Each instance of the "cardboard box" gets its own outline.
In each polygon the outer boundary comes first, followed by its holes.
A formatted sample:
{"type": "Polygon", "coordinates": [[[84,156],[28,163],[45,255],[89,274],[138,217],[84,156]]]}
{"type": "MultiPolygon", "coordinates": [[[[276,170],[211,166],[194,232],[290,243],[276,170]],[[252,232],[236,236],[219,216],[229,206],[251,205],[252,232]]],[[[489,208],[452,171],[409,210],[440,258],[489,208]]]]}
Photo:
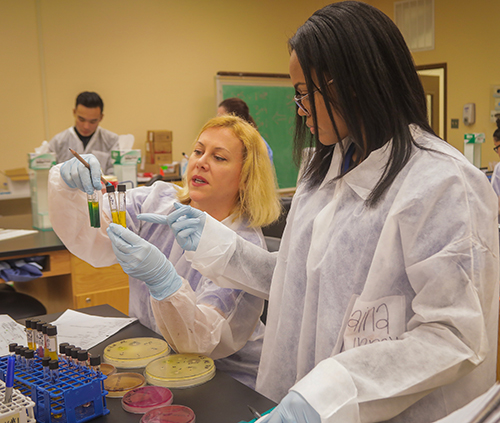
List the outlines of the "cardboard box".
{"type": "Polygon", "coordinates": [[[145,163],[148,164],[154,164],[154,151],[153,142],[151,141],[146,141],[145,146],[145,163]]]}
{"type": "Polygon", "coordinates": [[[172,154],[170,153],[163,153],[161,154],[154,154],[154,164],[167,164],[172,162],[172,154]]]}
{"type": "Polygon", "coordinates": [[[172,142],[173,140],[172,131],[164,130],[148,130],[147,133],[147,141],[158,142],[172,142]]]}
{"type": "Polygon", "coordinates": [[[154,141],[153,144],[154,153],[172,153],[172,142],[170,141],[154,141]]]}
{"type": "Polygon", "coordinates": [[[26,168],[16,168],[18,169],[7,170],[4,172],[7,177],[7,183],[9,192],[16,195],[28,197],[30,196],[29,176],[28,172],[26,168]]]}
{"type": "Polygon", "coordinates": [[[177,180],[181,179],[180,171],[180,167],[178,162],[174,162],[172,163],[161,164],[160,167],[160,173],[162,176],[164,180],[177,180]]]}

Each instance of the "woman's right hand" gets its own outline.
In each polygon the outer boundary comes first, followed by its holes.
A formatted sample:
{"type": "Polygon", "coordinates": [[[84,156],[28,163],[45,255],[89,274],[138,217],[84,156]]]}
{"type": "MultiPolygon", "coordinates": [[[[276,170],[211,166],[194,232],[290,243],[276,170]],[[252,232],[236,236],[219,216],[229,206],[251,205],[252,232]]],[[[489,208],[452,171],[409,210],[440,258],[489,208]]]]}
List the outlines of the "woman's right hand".
{"type": "Polygon", "coordinates": [[[102,188],[101,179],[101,172],[100,163],[94,155],[90,154],[84,154],[80,156],[90,165],[90,170],[81,163],[77,158],[73,158],[63,163],[60,172],[62,178],[67,185],[71,188],[77,188],[88,194],[92,194],[95,190],[99,190],[102,188]]]}

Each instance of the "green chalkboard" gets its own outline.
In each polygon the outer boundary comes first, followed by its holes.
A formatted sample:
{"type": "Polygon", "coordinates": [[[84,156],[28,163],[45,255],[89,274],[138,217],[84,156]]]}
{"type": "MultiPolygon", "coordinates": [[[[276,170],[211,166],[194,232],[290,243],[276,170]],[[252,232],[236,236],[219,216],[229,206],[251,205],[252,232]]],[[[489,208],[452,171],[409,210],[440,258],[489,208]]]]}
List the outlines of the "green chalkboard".
{"type": "Polygon", "coordinates": [[[262,136],[270,146],[273,151],[273,160],[277,176],[279,188],[291,188],[296,186],[298,171],[292,160],[293,136],[296,108],[293,98],[295,91],[292,86],[289,78],[250,78],[246,77],[236,78],[229,78],[217,77],[217,83],[218,87],[217,104],[224,99],[237,96],[246,102],[262,136]]]}

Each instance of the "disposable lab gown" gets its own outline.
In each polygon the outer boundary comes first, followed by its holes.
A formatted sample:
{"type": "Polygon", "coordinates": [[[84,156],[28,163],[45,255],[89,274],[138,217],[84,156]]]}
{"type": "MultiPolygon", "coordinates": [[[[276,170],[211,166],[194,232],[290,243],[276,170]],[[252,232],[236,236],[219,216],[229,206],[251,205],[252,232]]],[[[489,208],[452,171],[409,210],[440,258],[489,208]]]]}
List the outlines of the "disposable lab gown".
{"type": "Polygon", "coordinates": [[[335,149],[328,174],[320,186],[313,189],[301,185],[295,193],[278,255],[260,251],[208,219],[197,251],[188,255],[197,269],[223,286],[243,288],[263,297],[269,294],[269,306],[264,343],[256,389],[278,403],[293,386],[320,413],[323,422],[432,422],[455,410],[488,389],[494,383],[497,341],[499,257],[496,197],[484,174],[473,166],[452,146],[412,126],[412,133],[417,143],[434,151],[413,148],[410,159],[375,208],[367,208],[365,201],[379,179],[387,162],[392,142],[371,153],[368,158],[341,179],[337,180],[342,160],[339,147],[335,149]]]}
{"type": "MultiPolygon", "coordinates": [[[[173,185],[157,181],[153,186],[137,188],[127,191],[127,228],[159,248],[171,262],[180,276],[184,279],[181,289],[171,296],[161,301],[151,298],[146,283],[130,277],[129,315],[138,318],[142,324],[162,335],[177,352],[194,352],[207,355],[216,360],[217,369],[226,371],[250,387],[254,387],[262,344],[264,328],[259,318],[263,308],[263,300],[240,290],[221,288],[192,268],[168,226],[139,221],[136,217],[138,213],[156,213],[166,215],[173,211],[177,191],[173,185]]],[[[82,191],[69,188],[60,177],[60,165],[51,168],[49,179],[49,200],[50,218],[56,233],[71,253],[95,267],[103,267],[117,263],[106,229],[110,222],[109,202],[106,193],[101,200],[101,229],[90,228],[86,196],[82,191]]],[[[223,223],[259,248],[265,248],[265,242],[260,228],[248,228],[247,223],[241,220],[232,221],[231,215],[223,223]]]]}
{"type": "Polygon", "coordinates": [[[111,150],[118,147],[118,135],[101,127],[97,128],[85,148],[75,131],[75,127],[71,127],[56,135],[49,143],[49,150],[55,153],[57,163],[61,163],[74,157],[68,148],[71,148],[80,154],[89,153],[93,154],[98,159],[105,174],[113,174],[113,167],[111,159],[111,150]]]}

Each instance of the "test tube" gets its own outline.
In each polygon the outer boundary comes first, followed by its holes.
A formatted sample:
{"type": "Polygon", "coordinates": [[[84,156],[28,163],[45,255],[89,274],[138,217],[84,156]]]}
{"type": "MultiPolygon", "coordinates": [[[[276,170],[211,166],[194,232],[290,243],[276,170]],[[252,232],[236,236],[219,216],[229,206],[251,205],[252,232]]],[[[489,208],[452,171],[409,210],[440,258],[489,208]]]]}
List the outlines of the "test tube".
{"type": "Polygon", "coordinates": [[[10,343],[9,346],[9,354],[10,356],[14,356],[15,358],[15,348],[17,347],[17,343],[10,343]]]}
{"type": "Polygon", "coordinates": [[[71,349],[71,354],[73,367],[74,369],[78,369],[78,351],[82,349],[79,347],[75,347],[71,349]]]}
{"type": "Polygon", "coordinates": [[[34,365],[34,350],[30,349],[26,349],[28,350],[25,350],[26,370],[26,372],[30,372],[33,371],[34,365]]]}
{"type": "Polygon", "coordinates": [[[46,323],[39,321],[37,322],[36,323],[36,331],[37,329],[36,338],[36,346],[37,354],[39,358],[43,358],[44,356],[44,339],[42,329],[42,325],[46,323]]]}
{"type": "Polygon", "coordinates": [[[50,375],[49,362],[51,361],[50,357],[43,357],[41,361],[42,361],[43,376],[44,380],[49,381],[50,379],[50,375]]]}
{"type": "Polygon", "coordinates": [[[26,319],[25,322],[25,330],[27,339],[27,343],[28,347],[29,348],[33,350],[35,349],[33,346],[33,333],[31,325],[31,319],[26,319]]]}
{"type": "Polygon", "coordinates": [[[119,184],[118,187],[118,207],[119,222],[123,227],[127,227],[126,222],[126,185],[124,184],[119,184]]]}
{"type": "Polygon", "coordinates": [[[26,369],[26,361],[25,354],[27,350],[29,350],[30,349],[26,347],[22,347],[20,350],[20,368],[24,370],[26,369]]]}
{"type": "Polygon", "coordinates": [[[53,325],[48,325],[47,328],[47,344],[46,348],[47,354],[52,360],[56,360],[58,359],[57,348],[57,327],[53,325]]]}
{"type": "Polygon", "coordinates": [[[65,350],[66,346],[67,346],[70,344],[66,342],[59,344],[59,358],[62,362],[67,364],[67,360],[65,350]]]}
{"type": "Polygon", "coordinates": [[[76,347],[75,346],[70,344],[65,347],[65,350],[66,360],[70,368],[73,367],[73,363],[71,354],[71,350],[76,347]]]}
{"type": "Polygon", "coordinates": [[[42,357],[46,357],[49,356],[48,345],[47,327],[51,325],[47,323],[44,323],[42,326],[43,340],[43,353],[42,357]]]}
{"type": "Polygon", "coordinates": [[[50,379],[51,383],[57,383],[59,380],[59,376],[58,361],[56,360],[50,360],[49,363],[50,379]]]}
{"type": "Polygon", "coordinates": [[[107,185],[106,187],[106,191],[108,195],[108,199],[113,223],[120,224],[116,198],[114,185],[107,185]]]}
{"type": "Polygon", "coordinates": [[[77,351],[77,361],[79,368],[80,371],[82,371],[86,368],[88,367],[88,351],[84,349],[77,351]]]}
{"type": "Polygon", "coordinates": [[[97,377],[101,376],[101,372],[100,368],[101,360],[100,355],[94,355],[96,356],[91,356],[89,360],[90,368],[91,372],[95,374],[97,377]]]}
{"type": "MultiPolygon", "coordinates": [[[[31,319],[32,339],[32,348],[36,353],[37,347],[37,323],[41,320],[37,319],[31,319]]],[[[28,346],[31,348],[29,345],[28,346]]]]}
{"type": "Polygon", "coordinates": [[[100,220],[99,199],[99,195],[98,191],[94,191],[93,194],[87,194],[87,197],[89,213],[90,223],[91,227],[98,228],[100,227],[100,220]]]}
{"type": "Polygon", "coordinates": [[[23,347],[22,345],[17,345],[15,348],[16,365],[19,367],[21,366],[21,357],[20,352],[23,347]]]}

